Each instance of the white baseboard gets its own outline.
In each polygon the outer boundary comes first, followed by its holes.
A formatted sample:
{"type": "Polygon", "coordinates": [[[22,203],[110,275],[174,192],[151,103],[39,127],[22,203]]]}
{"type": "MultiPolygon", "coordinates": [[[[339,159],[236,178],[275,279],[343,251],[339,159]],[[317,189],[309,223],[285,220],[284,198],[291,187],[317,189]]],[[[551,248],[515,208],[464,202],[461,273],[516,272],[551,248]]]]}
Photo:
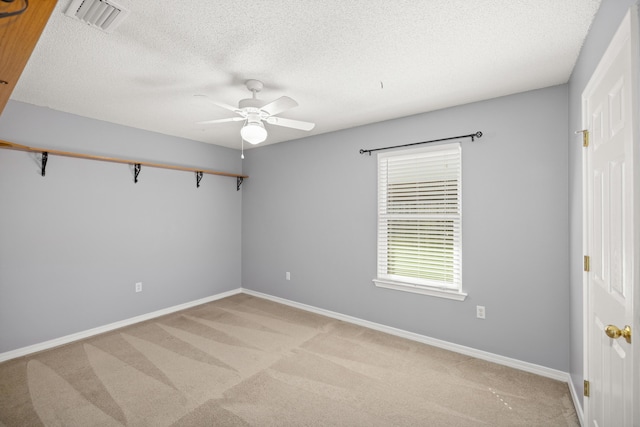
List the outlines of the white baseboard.
{"type": "MultiPolygon", "coordinates": [[[[0,354],[0,362],[12,359],[73,342],[79,340],[168,314],[241,293],[247,294],[347,322],[394,335],[495,363],[568,383],[575,403],[578,396],[572,384],[568,373],[542,366],[460,345],[380,324],[354,317],[304,304],[243,288],[233,290],[159,310],[149,313],[47,341],[0,354]]],[[[575,405],[578,410],[582,405],[575,405]]]]}
{"type": "Polygon", "coordinates": [[[426,344],[474,357],[480,359],[517,369],[542,376],[571,384],[570,377],[568,373],[539,365],[530,363],[468,347],[414,333],[331,311],[277,297],[247,289],[242,288],[242,293],[254,296],[322,315],[365,327],[426,344]]]}
{"type": "Polygon", "coordinates": [[[583,404],[584,400],[575,388],[572,380],[569,377],[568,384],[575,409],[581,426],[584,426],[584,415],[583,404]]]}
{"type": "Polygon", "coordinates": [[[0,354],[0,362],[2,362],[59,346],[124,327],[182,310],[234,295],[242,292],[240,288],[196,300],[159,310],[106,325],[83,331],[40,343],[21,348],[0,354]]]}

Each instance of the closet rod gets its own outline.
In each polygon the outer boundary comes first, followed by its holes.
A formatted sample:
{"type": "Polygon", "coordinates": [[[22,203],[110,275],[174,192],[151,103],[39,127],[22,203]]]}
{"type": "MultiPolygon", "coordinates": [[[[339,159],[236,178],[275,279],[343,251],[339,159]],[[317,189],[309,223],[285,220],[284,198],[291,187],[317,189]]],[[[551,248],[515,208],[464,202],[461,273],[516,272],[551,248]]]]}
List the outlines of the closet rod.
{"type": "Polygon", "coordinates": [[[249,177],[246,175],[237,174],[219,171],[196,168],[156,163],[102,156],[70,152],[43,148],[36,148],[18,144],[2,140],[0,140],[0,148],[29,152],[55,155],[108,162],[135,165],[139,165],[151,167],[175,170],[192,172],[231,177],[235,177],[240,181],[249,177]]]}
{"type": "Polygon", "coordinates": [[[400,145],[394,146],[385,147],[373,149],[360,149],[359,152],[361,154],[368,153],[370,156],[372,152],[390,149],[405,147],[423,144],[437,142],[459,139],[464,138],[471,138],[472,142],[477,138],[481,138],[483,134],[479,130],[478,132],[471,134],[451,137],[432,140],[419,142],[400,145]]]}

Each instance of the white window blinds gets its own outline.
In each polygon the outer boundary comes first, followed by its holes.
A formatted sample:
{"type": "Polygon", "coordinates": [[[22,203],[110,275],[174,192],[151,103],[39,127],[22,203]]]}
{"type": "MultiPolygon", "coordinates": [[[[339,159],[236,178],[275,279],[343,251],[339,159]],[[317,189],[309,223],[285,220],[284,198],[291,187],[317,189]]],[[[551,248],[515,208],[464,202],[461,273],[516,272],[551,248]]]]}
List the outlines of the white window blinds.
{"type": "Polygon", "coordinates": [[[459,142],[399,152],[378,154],[378,278],[416,287],[427,287],[461,291],[461,150],[459,142]]]}

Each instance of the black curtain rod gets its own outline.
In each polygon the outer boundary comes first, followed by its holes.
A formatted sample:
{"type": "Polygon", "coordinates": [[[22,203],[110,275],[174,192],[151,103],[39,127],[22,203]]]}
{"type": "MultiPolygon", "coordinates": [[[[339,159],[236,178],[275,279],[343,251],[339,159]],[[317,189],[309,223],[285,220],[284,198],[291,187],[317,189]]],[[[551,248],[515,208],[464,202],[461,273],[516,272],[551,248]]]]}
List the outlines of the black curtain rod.
{"type": "Polygon", "coordinates": [[[370,156],[372,152],[390,149],[405,147],[422,144],[436,142],[465,138],[471,138],[472,142],[477,138],[481,138],[483,134],[481,131],[479,131],[473,134],[464,135],[433,140],[413,143],[406,144],[373,149],[359,149],[360,154],[368,153],[370,156]]]}

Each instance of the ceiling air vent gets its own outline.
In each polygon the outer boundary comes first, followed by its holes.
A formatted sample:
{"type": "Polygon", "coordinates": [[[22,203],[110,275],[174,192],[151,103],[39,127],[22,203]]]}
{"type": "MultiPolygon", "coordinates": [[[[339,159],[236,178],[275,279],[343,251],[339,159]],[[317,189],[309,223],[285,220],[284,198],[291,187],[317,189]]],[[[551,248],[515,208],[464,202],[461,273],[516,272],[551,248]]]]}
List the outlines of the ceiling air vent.
{"type": "Polygon", "coordinates": [[[110,1],[102,0],[73,0],[67,9],[65,15],[79,20],[84,23],[109,33],[113,31],[124,19],[128,15],[129,11],[124,9],[120,6],[110,1]]]}

